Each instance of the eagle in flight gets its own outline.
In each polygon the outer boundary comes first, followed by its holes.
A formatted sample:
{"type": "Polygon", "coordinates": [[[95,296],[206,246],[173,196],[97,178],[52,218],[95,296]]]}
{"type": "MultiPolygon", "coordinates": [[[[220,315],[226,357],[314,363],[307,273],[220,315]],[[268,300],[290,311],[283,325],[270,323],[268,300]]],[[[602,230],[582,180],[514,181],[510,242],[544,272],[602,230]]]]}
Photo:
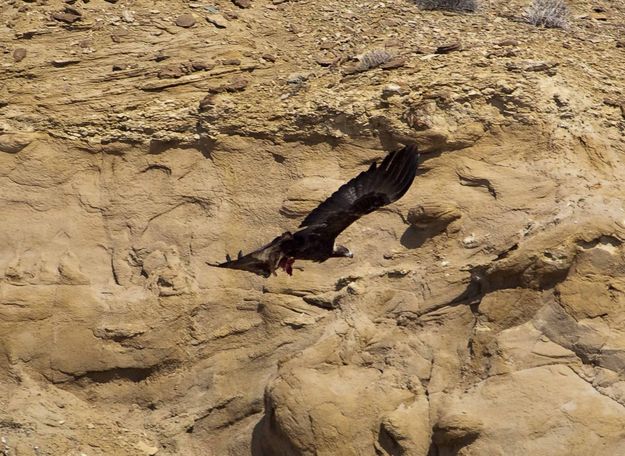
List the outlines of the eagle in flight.
{"type": "Polygon", "coordinates": [[[240,251],[236,260],[226,254],[226,262],[218,264],[207,263],[212,266],[243,270],[255,273],[264,277],[268,277],[280,268],[292,276],[292,267],[295,260],[309,260],[317,262],[323,262],[332,257],[352,257],[350,250],[341,245],[335,245],[335,239],[344,230],[361,217],[398,200],[406,193],[415,178],[419,157],[416,145],[409,145],[401,149],[389,153],[378,167],[374,161],[369,168],[343,185],[304,219],[295,233],[285,232],[266,245],[246,255],[240,251]]]}

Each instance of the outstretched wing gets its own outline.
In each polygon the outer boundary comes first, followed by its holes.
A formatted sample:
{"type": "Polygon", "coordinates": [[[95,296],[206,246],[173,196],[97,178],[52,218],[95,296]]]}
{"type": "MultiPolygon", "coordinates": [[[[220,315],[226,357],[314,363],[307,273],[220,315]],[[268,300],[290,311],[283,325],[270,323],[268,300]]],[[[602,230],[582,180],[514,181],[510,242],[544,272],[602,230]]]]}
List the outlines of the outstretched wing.
{"type": "Polygon", "coordinates": [[[280,236],[276,237],[273,241],[246,255],[241,255],[236,259],[231,259],[227,256],[228,261],[218,264],[206,263],[212,266],[243,270],[255,273],[264,277],[269,277],[277,268],[281,259],[285,256],[282,250],[282,246],[285,241],[292,239],[291,232],[286,232],[280,236]]]}
{"type": "Polygon", "coordinates": [[[399,199],[405,194],[413,182],[418,164],[419,156],[416,145],[409,145],[397,151],[392,152],[386,156],[380,165],[373,163],[368,170],[361,173],[342,186],[308,215],[299,227],[314,227],[315,232],[328,236],[335,237],[359,218],[399,199]]]}

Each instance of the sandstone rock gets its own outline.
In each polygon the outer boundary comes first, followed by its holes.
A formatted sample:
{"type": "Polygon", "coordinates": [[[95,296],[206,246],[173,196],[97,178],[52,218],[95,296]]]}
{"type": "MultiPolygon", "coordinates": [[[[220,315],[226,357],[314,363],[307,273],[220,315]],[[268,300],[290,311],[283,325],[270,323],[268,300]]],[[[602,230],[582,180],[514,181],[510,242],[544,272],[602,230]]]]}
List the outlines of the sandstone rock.
{"type": "Polygon", "coordinates": [[[262,57],[265,60],[273,63],[274,62],[278,59],[273,55],[271,54],[263,54],[262,57]]]}
{"type": "Polygon", "coordinates": [[[492,2],[488,14],[419,13],[416,27],[410,2],[295,2],[258,2],[245,11],[232,2],[163,2],[110,2],[3,2],[0,41],[4,59],[0,99],[0,437],[13,454],[209,455],[362,455],[623,454],[625,389],[625,260],[623,93],[625,74],[618,24],[625,20],[620,8],[609,8],[609,21],[583,20],[563,34],[500,18],[520,15],[519,3],[492,2]],[[323,263],[295,261],[293,276],[260,277],[209,266],[229,253],[254,250],[286,230],[295,231],[304,216],[345,182],[399,145],[416,141],[422,154],[416,182],[400,201],[360,218],[337,237],[356,254],[353,259],[334,258],[323,263]],[[186,31],[174,22],[188,12],[228,20],[226,30],[199,22],[186,31]],[[459,39],[467,53],[434,54],[436,46],[459,39]],[[320,69],[316,57],[341,57],[334,67],[320,69]],[[15,49],[27,49],[26,59],[15,64],[15,49]],[[51,18],[53,12],[72,16],[73,23],[51,18]],[[383,71],[399,55],[405,65],[383,71]]]}
{"type": "Polygon", "coordinates": [[[462,46],[461,43],[457,42],[453,43],[441,45],[436,48],[435,53],[438,54],[445,54],[456,51],[462,50],[462,46]]]}
{"type": "Polygon", "coordinates": [[[81,60],[77,58],[73,58],[69,57],[71,58],[57,58],[53,60],[50,62],[53,66],[58,67],[64,67],[66,66],[75,64],[80,63],[81,60]]]}
{"type": "Polygon", "coordinates": [[[189,72],[186,67],[180,64],[172,64],[168,65],[158,72],[158,78],[179,78],[183,76],[189,72]]]}
{"type": "MultiPolygon", "coordinates": [[[[346,368],[316,370],[312,369],[299,369],[288,374],[286,378],[276,380],[267,393],[266,403],[267,413],[260,445],[266,452],[273,454],[294,454],[307,452],[311,448],[316,448],[318,452],[331,453],[356,454],[366,448],[372,448],[380,426],[381,416],[384,411],[390,411],[411,398],[412,394],[395,386],[381,375],[370,369],[346,368]],[[293,387],[305,389],[309,392],[306,397],[295,398],[290,392],[293,387]]],[[[419,416],[427,421],[427,416],[419,416]]]]}
{"type": "Polygon", "coordinates": [[[390,454],[404,454],[427,455],[431,445],[432,434],[431,425],[429,417],[429,406],[425,397],[421,397],[407,407],[403,402],[396,410],[389,413],[383,418],[380,432],[379,445],[390,454]]]}
{"type": "Polygon", "coordinates": [[[199,61],[192,61],[191,64],[193,70],[196,71],[205,71],[213,69],[215,66],[215,64],[199,61]]]}
{"type": "Polygon", "coordinates": [[[70,24],[72,24],[77,21],[81,19],[80,15],[64,12],[56,12],[52,14],[52,18],[58,21],[70,24]]]}
{"type": "Polygon", "coordinates": [[[338,62],[338,59],[335,55],[331,53],[327,53],[327,54],[320,55],[314,60],[321,66],[330,66],[338,62]]]}
{"type": "Polygon", "coordinates": [[[217,28],[220,29],[224,29],[228,27],[228,22],[225,17],[219,14],[212,14],[208,16],[206,16],[207,23],[208,22],[213,25],[217,28]]]}
{"type": "Polygon", "coordinates": [[[432,226],[436,226],[442,229],[462,216],[459,208],[452,202],[442,202],[434,199],[430,199],[409,210],[407,218],[408,222],[419,228],[426,228],[432,226]]]}
{"type": "Polygon", "coordinates": [[[185,28],[189,28],[196,24],[196,20],[193,14],[187,13],[177,17],[175,23],[177,26],[185,28]]]}
{"type": "Polygon", "coordinates": [[[156,455],[159,451],[159,449],[157,446],[153,446],[143,441],[141,441],[136,444],[136,448],[144,454],[150,456],[156,455]]]}
{"type": "Polygon", "coordinates": [[[8,153],[17,153],[23,149],[39,136],[38,134],[34,133],[8,133],[0,135],[0,151],[8,153]]]}
{"type": "Polygon", "coordinates": [[[396,57],[380,65],[380,69],[381,68],[385,70],[395,69],[403,67],[406,63],[404,59],[400,57],[396,57]]]}
{"type": "Polygon", "coordinates": [[[499,46],[517,46],[521,43],[518,40],[514,39],[508,39],[500,41],[496,44],[499,46]]]}
{"type": "Polygon", "coordinates": [[[18,48],[14,50],[13,54],[13,58],[15,62],[20,62],[25,58],[27,54],[27,50],[24,48],[18,48]]]}
{"type": "Polygon", "coordinates": [[[252,4],[251,0],[232,0],[233,3],[237,6],[244,9],[249,8],[253,5],[252,4]]]}
{"type": "Polygon", "coordinates": [[[241,61],[242,60],[233,58],[231,59],[225,59],[221,61],[222,66],[223,65],[230,66],[236,66],[241,65],[241,61]]]}

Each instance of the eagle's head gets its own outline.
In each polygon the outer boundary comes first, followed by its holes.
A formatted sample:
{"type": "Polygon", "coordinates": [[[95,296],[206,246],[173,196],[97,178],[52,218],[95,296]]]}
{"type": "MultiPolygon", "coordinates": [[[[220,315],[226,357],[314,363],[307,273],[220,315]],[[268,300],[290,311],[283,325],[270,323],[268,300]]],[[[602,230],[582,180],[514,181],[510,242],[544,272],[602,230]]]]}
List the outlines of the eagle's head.
{"type": "Polygon", "coordinates": [[[353,254],[347,247],[340,245],[336,245],[333,250],[332,257],[342,257],[353,258],[353,254]]]}

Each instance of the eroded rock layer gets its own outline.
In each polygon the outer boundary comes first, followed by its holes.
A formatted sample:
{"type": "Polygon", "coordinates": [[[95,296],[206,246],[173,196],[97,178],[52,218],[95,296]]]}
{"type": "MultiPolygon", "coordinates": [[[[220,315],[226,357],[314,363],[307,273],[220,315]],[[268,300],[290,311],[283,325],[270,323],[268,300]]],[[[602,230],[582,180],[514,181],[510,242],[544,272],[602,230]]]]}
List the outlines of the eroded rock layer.
{"type": "Polygon", "coordinates": [[[0,449],[6,455],[344,455],[625,454],[625,159],[625,45],[621,39],[625,8],[617,2],[573,2],[567,30],[533,28],[522,20],[524,2],[489,2],[473,15],[419,10],[412,1],[217,1],[210,3],[152,0],[6,1],[0,7],[0,326],[0,449]],[[404,199],[353,224],[340,238],[356,255],[319,264],[296,263],[294,275],[263,278],[206,265],[242,249],[245,253],[290,228],[341,184],[399,144],[415,141],[423,151],[422,170],[404,199]]]}

